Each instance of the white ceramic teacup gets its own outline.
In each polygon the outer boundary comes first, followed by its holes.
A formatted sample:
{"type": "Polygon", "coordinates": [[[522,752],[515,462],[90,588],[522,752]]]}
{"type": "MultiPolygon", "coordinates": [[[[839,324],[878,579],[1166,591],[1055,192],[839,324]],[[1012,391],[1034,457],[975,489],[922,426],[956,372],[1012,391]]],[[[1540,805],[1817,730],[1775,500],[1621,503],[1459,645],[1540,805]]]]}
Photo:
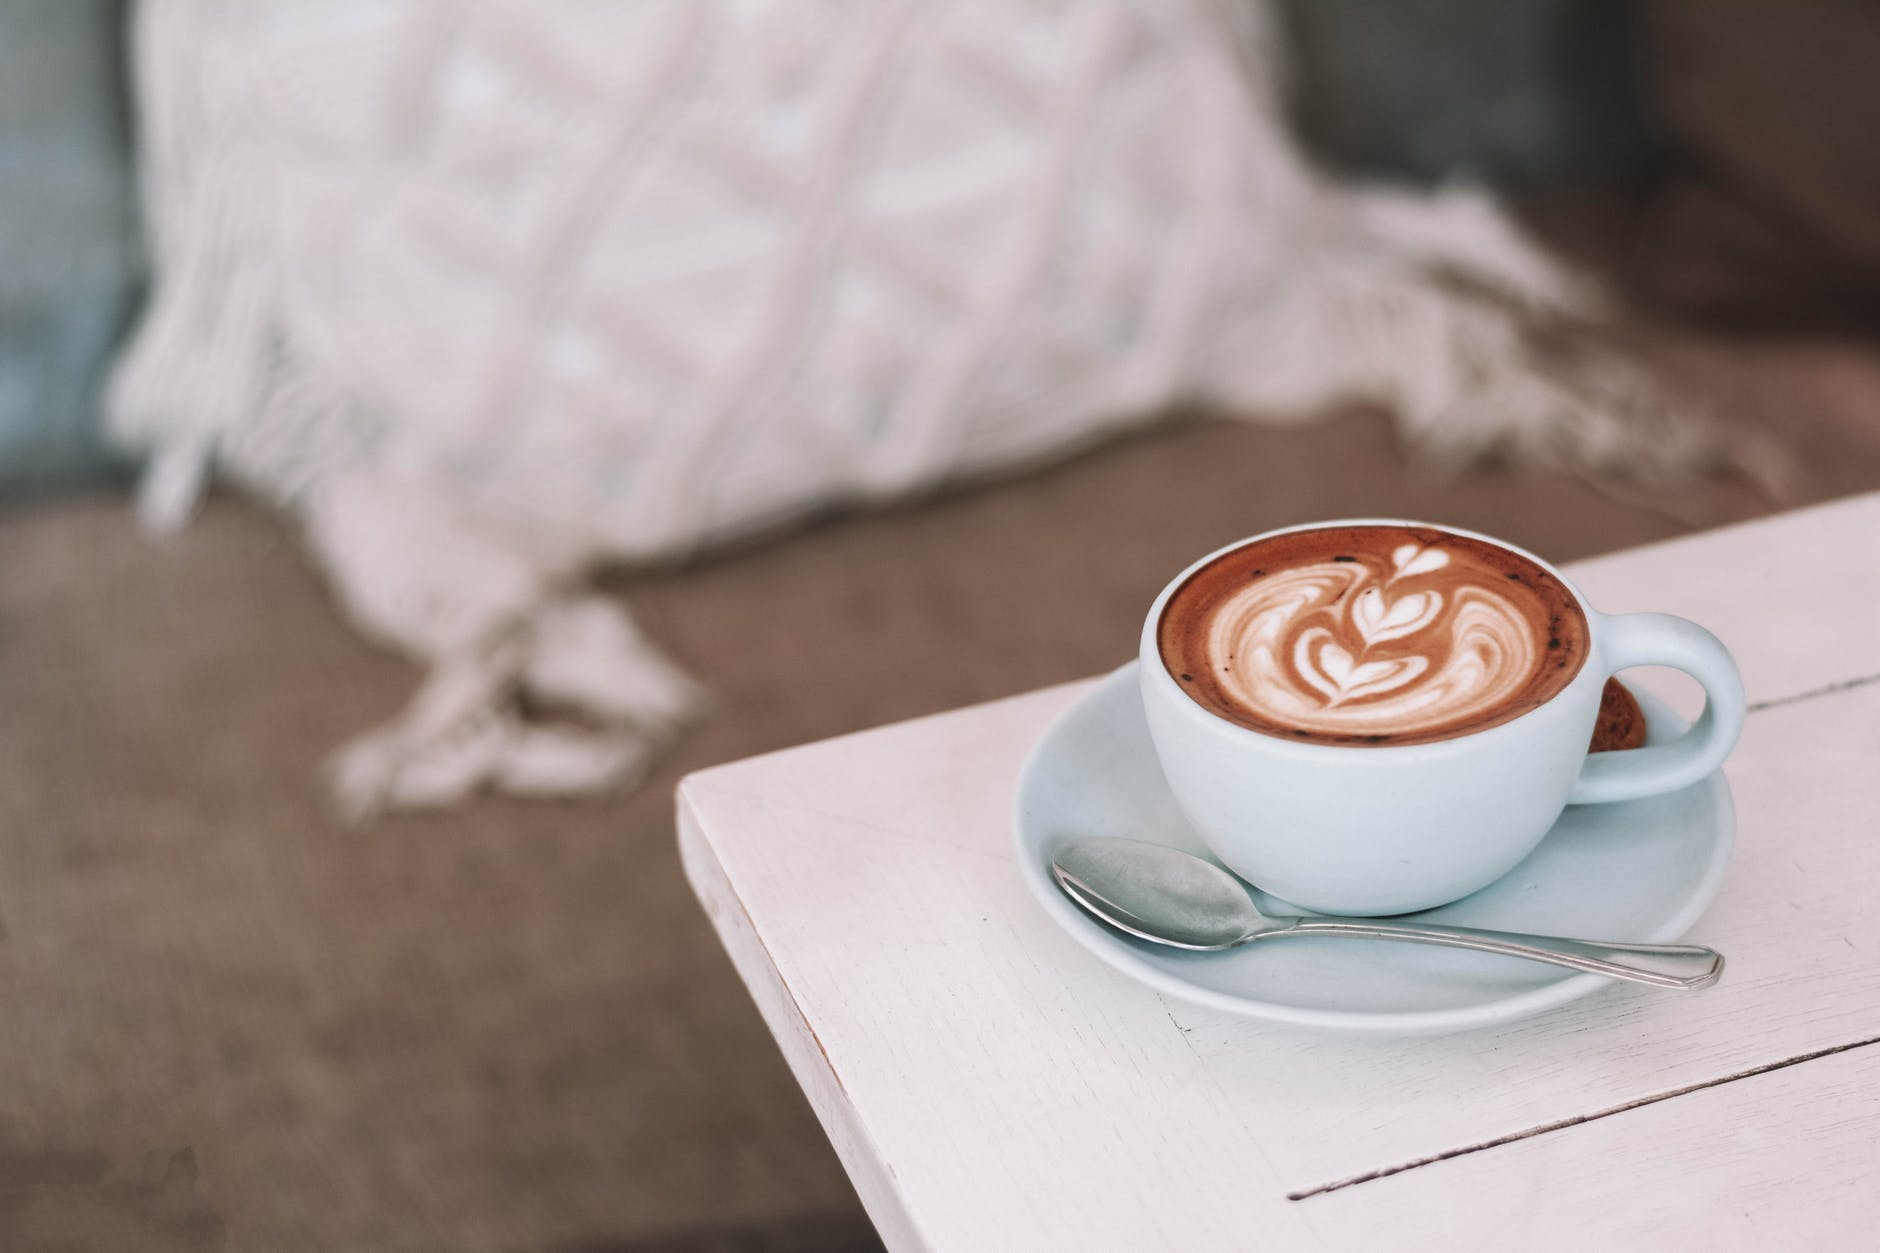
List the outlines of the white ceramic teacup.
{"type": "Polygon", "coordinates": [[[1638,798],[1691,785],[1718,769],[1740,734],[1745,710],[1743,686],[1732,658],[1717,637],[1689,620],[1660,614],[1601,615],[1554,566],[1511,544],[1456,527],[1434,527],[1511,551],[1559,578],[1584,612],[1589,628],[1587,655],[1576,676],[1547,702],[1511,720],[1454,738],[1397,746],[1352,746],[1297,742],[1242,727],[1201,706],[1169,673],[1159,653],[1157,627],[1170,596],[1192,573],[1229,551],[1291,531],[1361,525],[1428,527],[1429,523],[1357,518],[1283,528],[1231,544],[1197,561],[1165,587],[1149,611],[1140,640],[1140,681],[1146,718],[1166,779],[1183,810],[1220,861],[1254,884],[1308,910],[1344,914],[1390,914],[1429,908],[1460,898],[1499,879],[1532,851],[1568,805],[1638,798]],[[1691,674],[1706,691],[1706,709],[1688,732],[1669,744],[1588,755],[1606,678],[1625,667],[1667,665],[1691,674]]]}

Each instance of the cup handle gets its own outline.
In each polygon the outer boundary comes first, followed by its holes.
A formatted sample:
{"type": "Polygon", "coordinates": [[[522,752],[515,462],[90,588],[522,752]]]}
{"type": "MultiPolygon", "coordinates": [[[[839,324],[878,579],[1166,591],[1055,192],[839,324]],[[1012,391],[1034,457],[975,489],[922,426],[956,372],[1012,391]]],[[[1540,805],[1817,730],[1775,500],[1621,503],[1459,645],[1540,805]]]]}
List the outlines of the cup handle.
{"type": "Polygon", "coordinates": [[[1727,649],[1711,632],[1688,620],[1665,614],[1641,613],[1605,617],[1599,627],[1604,636],[1604,654],[1609,672],[1642,665],[1662,665],[1679,669],[1695,678],[1706,691],[1704,712],[1684,735],[1671,743],[1588,755],[1567,801],[1576,804],[1626,800],[1678,789],[1703,779],[1719,767],[1740,736],[1745,714],[1745,695],[1740,675],[1727,649]]]}

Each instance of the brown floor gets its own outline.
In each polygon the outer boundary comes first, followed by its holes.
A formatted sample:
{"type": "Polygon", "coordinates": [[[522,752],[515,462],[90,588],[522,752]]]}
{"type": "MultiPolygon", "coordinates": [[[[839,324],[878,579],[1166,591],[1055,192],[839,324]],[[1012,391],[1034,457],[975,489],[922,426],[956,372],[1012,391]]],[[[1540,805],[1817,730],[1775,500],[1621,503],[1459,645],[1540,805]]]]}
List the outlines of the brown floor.
{"type": "MultiPolygon", "coordinates": [[[[146,544],[115,497],[35,504],[0,514],[0,1014],[0,1247],[28,1247],[27,1232],[91,1232],[89,1247],[239,1250],[860,1250],[874,1245],[845,1178],[682,880],[673,843],[669,790],[692,767],[1096,672],[1129,657],[1141,609],[1171,569],[1226,539],[1313,515],[1400,514],[1479,527],[1566,560],[1768,510],[1742,485],[1705,483],[1667,498],[1668,515],[1557,475],[1491,471],[1449,481],[1402,469],[1382,418],[1358,413],[1297,430],[1189,422],[1113,446],[1022,482],[835,523],[676,575],[622,584],[646,629],[710,684],[719,707],[639,794],[583,805],[488,803],[351,830],[327,816],[315,776],[323,751],[398,706],[415,673],[347,630],[290,538],[258,511],[224,500],[174,543],[146,544]],[[147,1233],[142,1245],[94,1234],[122,1229],[147,1233]]],[[[1792,443],[1808,474],[1794,502],[1880,487],[1880,355],[1848,346],[1663,344],[1654,349],[1671,370],[1792,443]]]]}

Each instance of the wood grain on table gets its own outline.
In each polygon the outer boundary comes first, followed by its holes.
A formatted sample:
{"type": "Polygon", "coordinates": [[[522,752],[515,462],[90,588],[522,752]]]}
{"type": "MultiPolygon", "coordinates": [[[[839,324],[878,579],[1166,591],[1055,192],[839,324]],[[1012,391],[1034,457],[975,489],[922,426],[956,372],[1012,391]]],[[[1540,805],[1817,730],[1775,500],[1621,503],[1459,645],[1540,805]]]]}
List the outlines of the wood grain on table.
{"type": "MultiPolygon", "coordinates": [[[[1752,706],[1743,740],[1727,768],[1739,814],[1738,850],[1722,893],[1692,934],[1730,957],[1722,985],[1690,998],[1615,986],[1536,1020],[1462,1035],[1400,1042],[1315,1038],[1195,1008],[1133,983],[1064,936],[1029,897],[1012,864],[1009,813],[1017,771],[1038,736],[1088,685],[1074,684],[702,771],[680,786],[680,838],[689,876],[890,1247],[897,1250],[1436,1249],[1871,1248],[1880,1210],[1880,840],[1873,836],[1880,770],[1880,551],[1857,540],[1880,532],[1880,497],[1863,497],[1579,564],[1568,571],[1600,610],[1677,612],[1710,626],[1737,654],[1752,706]]],[[[1650,671],[1642,683],[1692,713],[1688,681],[1650,671]]]]}

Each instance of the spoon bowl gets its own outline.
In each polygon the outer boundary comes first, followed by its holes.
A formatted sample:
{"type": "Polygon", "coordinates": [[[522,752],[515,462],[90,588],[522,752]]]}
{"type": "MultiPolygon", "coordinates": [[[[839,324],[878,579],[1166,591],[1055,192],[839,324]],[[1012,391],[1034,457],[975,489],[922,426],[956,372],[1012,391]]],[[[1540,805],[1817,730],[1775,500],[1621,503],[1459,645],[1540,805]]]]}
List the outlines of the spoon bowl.
{"type": "Polygon", "coordinates": [[[1084,909],[1118,929],[1144,940],[1197,951],[1214,951],[1234,947],[1266,921],[1238,879],[1211,862],[1165,846],[1112,838],[1089,838],[1070,843],[1052,860],[1052,873],[1059,886],[1084,909]]]}

